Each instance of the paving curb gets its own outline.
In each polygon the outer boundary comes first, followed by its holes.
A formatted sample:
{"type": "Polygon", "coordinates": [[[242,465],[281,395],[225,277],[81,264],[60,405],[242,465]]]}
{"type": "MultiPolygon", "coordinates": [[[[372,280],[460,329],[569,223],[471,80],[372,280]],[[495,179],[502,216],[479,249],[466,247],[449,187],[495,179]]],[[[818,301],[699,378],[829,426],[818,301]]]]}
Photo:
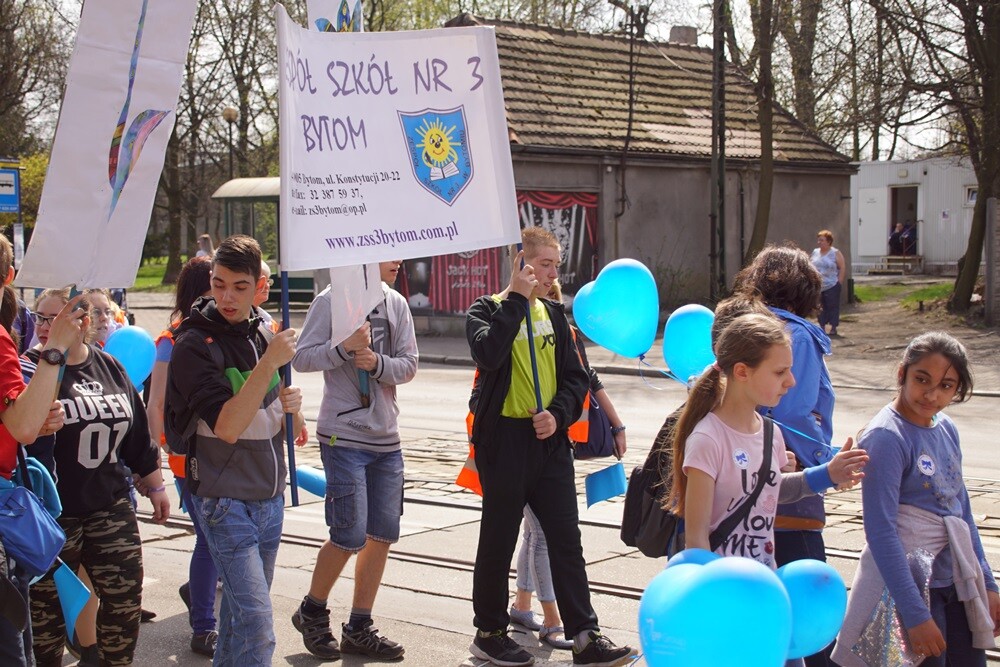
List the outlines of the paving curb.
{"type": "MultiPolygon", "coordinates": [[[[659,375],[659,369],[654,368],[644,372],[637,368],[602,365],[593,365],[592,368],[600,375],[620,375],[638,377],[642,377],[646,375],[659,375]]],[[[420,361],[434,364],[465,367],[473,368],[474,364],[469,357],[428,354],[420,354],[420,361]]],[[[885,392],[896,392],[896,387],[884,387],[833,382],[832,386],[837,389],[859,390],[885,392]]],[[[1000,398],[1000,391],[986,390],[974,390],[972,396],[991,398],[1000,398]]]]}

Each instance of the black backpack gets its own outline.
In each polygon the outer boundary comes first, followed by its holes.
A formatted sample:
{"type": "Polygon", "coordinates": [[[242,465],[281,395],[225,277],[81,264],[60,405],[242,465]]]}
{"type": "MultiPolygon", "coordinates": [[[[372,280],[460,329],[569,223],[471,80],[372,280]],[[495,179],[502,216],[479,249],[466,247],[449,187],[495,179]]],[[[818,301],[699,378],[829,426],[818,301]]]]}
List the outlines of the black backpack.
{"type": "MultiPolygon", "coordinates": [[[[164,409],[163,428],[167,445],[172,453],[180,455],[185,455],[189,454],[191,438],[196,430],[199,417],[196,411],[183,400],[170,401],[170,367],[168,363],[168,388],[164,401],[164,409]]],[[[222,349],[214,336],[205,330],[191,327],[185,331],[185,335],[200,335],[208,347],[214,365],[220,374],[225,371],[225,363],[222,349]]],[[[266,343],[270,342],[274,334],[262,320],[258,326],[258,331],[263,337],[266,343]]]]}
{"type": "Polygon", "coordinates": [[[669,415],[661,427],[643,465],[635,468],[631,473],[626,492],[620,535],[626,546],[637,547],[644,555],[655,558],[672,555],[684,549],[684,523],[682,518],[663,509],[663,504],[670,492],[672,476],[673,432],[684,406],[682,405],[669,415]]]}
{"type": "MultiPolygon", "coordinates": [[[[636,547],[645,555],[652,557],[671,556],[684,549],[684,519],[662,508],[672,485],[673,443],[674,429],[683,409],[683,405],[667,417],[656,438],[644,465],[633,469],[627,489],[620,537],[626,545],[636,547]]],[[[709,534],[710,550],[714,551],[725,542],[737,525],[747,517],[765,486],[772,457],[774,423],[770,417],[763,417],[763,430],[764,446],[761,467],[757,475],[757,483],[749,496],[709,534]]]]}

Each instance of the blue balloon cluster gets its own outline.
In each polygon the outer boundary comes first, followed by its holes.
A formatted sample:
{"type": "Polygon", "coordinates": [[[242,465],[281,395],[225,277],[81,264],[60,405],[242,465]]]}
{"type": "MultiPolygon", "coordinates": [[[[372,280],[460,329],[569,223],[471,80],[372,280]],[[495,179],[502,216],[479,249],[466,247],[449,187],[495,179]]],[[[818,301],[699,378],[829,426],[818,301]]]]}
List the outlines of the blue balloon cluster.
{"type": "Polygon", "coordinates": [[[700,549],[688,549],[671,558],[666,569],[654,578],[642,596],[639,612],[639,635],[647,664],[651,667],[700,667],[704,665],[739,665],[749,667],[781,667],[786,660],[812,654],[829,644],[839,631],[846,609],[846,588],[838,573],[828,565],[814,560],[796,561],[775,572],[755,560],[736,557],[719,558],[716,554],[700,549]]]}
{"type": "Polygon", "coordinates": [[[618,259],[603,268],[595,280],[584,285],[576,294],[572,307],[575,322],[586,336],[598,344],[624,357],[636,358],[642,356],[652,347],[658,327],[659,311],[658,289],[652,274],[646,266],[634,259],[618,259]]]}
{"type": "Polygon", "coordinates": [[[142,392],[143,384],[150,374],[154,366],[156,353],[155,342],[149,333],[137,326],[126,326],[117,330],[110,335],[105,343],[104,350],[119,361],[124,367],[129,379],[138,390],[142,392]]]}
{"type": "Polygon", "coordinates": [[[664,359],[672,375],[681,382],[686,384],[690,377],[700,375],[706,367],[715,361],[711,337],[711,328],[714,321],[714,313],[706,307],[695,304],[689,304],[675,310],[670,316],[665,324],[663,336],[663,353],[664,359]]]}

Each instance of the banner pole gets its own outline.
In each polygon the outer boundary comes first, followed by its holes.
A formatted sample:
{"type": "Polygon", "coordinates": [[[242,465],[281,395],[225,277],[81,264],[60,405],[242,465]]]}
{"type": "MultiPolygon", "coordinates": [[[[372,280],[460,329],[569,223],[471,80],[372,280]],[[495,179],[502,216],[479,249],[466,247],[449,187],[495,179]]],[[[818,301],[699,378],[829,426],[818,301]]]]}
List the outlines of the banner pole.
{"type": "MultiPolygon", "coordinates": [[[[533,332],[531,316],[531,303],[530,296],[525,308],[525,320],[527,339],[532,372],[535,398],[537,411],[541,412],[544,408],[542,401],[540,390],[540,384],[537,363],[536,354],[533,342],[533,332]]],[[[525,265],[524,259],[522,254],[520,269],[523,269],[525,265]]],[[[523,250],[523,245],[518,242],[517,247],[519,252],[523,250]]]]}
{"type": "MultiPolygon", "coordinates": [[[[293,414],[285,414],[285,426],[288,460],[288,468],[292,507],[299,506],[296,465],[295,460],[295,446],[294,441],[298,434],[293,433],[293,414]]],[[[290,314],[288,272],[281,269],[280,274],[281,279],[282,307],[282,331],[290,327],[290,314]]],[[[283,379],[286,387],[291,386],[292,379],[291,362],[283,367],[283,379]]]]}

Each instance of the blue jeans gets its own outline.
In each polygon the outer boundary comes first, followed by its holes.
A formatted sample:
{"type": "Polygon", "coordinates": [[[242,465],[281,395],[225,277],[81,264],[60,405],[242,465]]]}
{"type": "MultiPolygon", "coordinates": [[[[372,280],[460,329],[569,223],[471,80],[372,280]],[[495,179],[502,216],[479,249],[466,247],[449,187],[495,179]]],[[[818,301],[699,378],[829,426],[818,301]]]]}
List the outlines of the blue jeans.
{"type": "Polygon", "coordinates": [[[921,667],[986,667],[986,651],[972,647],[972,636],[963,602],[959,600],[955,587],[953,586],[930,589],[930,607],[932,617],[944,637],[947,647],[946,651],[939,657],[929,656],[921,663],[921,667]]]}
{"type": "Polygon", "coordinates": [[[229,498],[203,498],[193,494],[191,498],[194,511],[202,524],[211,554],[223,581],[223,597],[219,621],[219,640],[213,663],[214,667],[270,667],[276,643],[274,632],[270,591],[283,522],[283,496],[261,501],[245,501],[229,498]]]}
{"type": "Polygon", "coordinates": [[[521,591],[536,592],[538,600],[542,602],[553,602],[556,598],[552,580],[547,544],[540,523],[530,507],[526,505],[523,512],[525,518],[522,545],[518,554],[516,587],[521,591]]]}
{"type": "MultiPolygon", "coordinates": [[[[190,514],[196,535],[196,539],[189,566],[189,588],[191,607],[189,614],[189,622],[194,634],[202,635],[216,629],[215,604],[218,575],[198,513],[192,510],[190,514]]],[[[186,508],[193,508],[191,493],[183,478],[179,478],[182,502],[186,508]]]]}
{"type": "Polygon", "coordinates": [[[403,504],[403,461],[401,451],[376,452],[321,443],[320,450],[327,481],[326,492],[326,521],[329,528],[331,544],[345,551],[358,552],[365,547],[367,536],[379,542],[392,543],[398,542],[403,504]]]}

